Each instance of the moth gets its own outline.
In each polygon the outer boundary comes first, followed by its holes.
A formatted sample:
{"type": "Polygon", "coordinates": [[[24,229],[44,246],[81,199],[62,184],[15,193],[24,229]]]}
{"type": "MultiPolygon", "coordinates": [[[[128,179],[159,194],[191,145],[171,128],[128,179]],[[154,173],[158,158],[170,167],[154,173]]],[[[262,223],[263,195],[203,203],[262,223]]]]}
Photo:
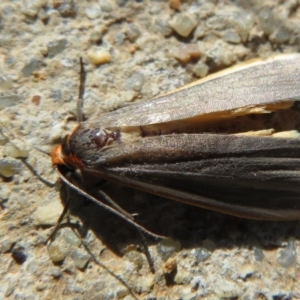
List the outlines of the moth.
{"type": "Polygon", "coordinates": [[[83,174],[138,189],[173,200],[243,218],[270,220],[291,220],[300,218],[300,85],[300,54],[282,54],[265,60],[253,60],[217,73],[183,87],[150,100],[124,107],[108,113],[102,114],[97,122],[83,122],[52,151],[52,163],[60,168],[65,165],[72,170],[79,169],[83,174]]]}

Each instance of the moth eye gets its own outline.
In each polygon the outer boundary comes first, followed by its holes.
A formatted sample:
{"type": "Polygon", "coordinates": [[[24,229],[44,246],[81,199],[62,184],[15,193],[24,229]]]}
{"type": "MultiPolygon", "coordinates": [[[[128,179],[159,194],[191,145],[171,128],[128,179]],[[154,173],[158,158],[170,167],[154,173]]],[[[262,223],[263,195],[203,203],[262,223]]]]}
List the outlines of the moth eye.
{"type": "Polygon", "coordinates": [[[105,131],[101,129],[97,131],[94,135],[92,139],[92,141],[96,143],[98,146],[102,147],[106,146],[107,142],[107,141],[109,137],[106,131],[105,131]]]}

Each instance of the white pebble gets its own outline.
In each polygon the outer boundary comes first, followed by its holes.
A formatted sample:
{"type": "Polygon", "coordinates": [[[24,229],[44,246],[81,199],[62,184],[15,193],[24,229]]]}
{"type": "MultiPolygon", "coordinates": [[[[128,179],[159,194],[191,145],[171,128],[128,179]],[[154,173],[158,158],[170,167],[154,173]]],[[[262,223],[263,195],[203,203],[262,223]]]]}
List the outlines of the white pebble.
{"type": "Polygon", "coordinates": [[[193,30],[197,25],[197,22],[194,16],[189,14],[180,14],[170,21],[170,25],[179,35],[184,37],[188,37],[193,30]]]}
{"type": "Polygon", "coordinates": [[[37,208],[37,209],[34,213],[34,221],[35,225],[55,225],[63,209],[63,206],[58,202],[54,202],[45,206],[41,206],[37,208]]]}
{"type": "Polygon", "coordinates": [[[101,13],[101,11],[99,7],[95,5],[94,5],[92,6],[91,6],[85,9],[85,13],[88,18],[91,19],[95,19],[99,17],[100,17],[101,13]]]}
{"type": "Polygon", "coordinates": [[[92,49],[88,51],[87,55],[91,62],[96,65],[107,63],[111,61],[111,55],[108,50],[102,49],[95,50],[92,49]]]}
{"type": "Polygon", "coordinates": [[[26,146],[22,141],[18,140],[13,140],[5,144],[3,151],[3,154],[8,157],[17,158],[27,158],[29,155],[29,151],[26,146]]]}

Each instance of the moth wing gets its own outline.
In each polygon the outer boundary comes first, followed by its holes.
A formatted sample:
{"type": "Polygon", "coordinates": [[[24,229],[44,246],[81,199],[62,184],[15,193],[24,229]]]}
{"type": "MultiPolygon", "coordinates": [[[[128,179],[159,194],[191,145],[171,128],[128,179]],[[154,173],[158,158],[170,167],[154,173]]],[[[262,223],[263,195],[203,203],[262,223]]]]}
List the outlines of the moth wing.
{"type": "Polygon", "coordinates": [[[300,54],[284,54],[265,60],[259,60],[243,64],[212,75],[179,89],[169,93],[141,103],[122,108],[112,112],[102,115],[99,121],[103,127],[108,128],[113,127],[142,126],[191,118],[203,115],[216,113],[226,111],[233,111],[243,108],[267,105],[291,100],[296,101],[300,100],[300,54]]]}
{"type": "Polygon", "coordinates": [[[270,220],[279,220],[300,219],[300,175],[300,154],[298,150],[300,145],[300,140],[263,137],[238,137],[230,135],[195,134],[188,137],[185,135],[153,137],[142,140],[138,143],[147,143],[147,153],[142,157],[136,154],[146,145],[127,145],[128,149],[124,149],[126,154],[126,160],[114,153],[113,158],[106,167],[92,166],[87,170],[93,173],[104,172],[98,175],[113,181],[181,202],[242,217],[270,220]],[[162,149],[157,149],[157,145],[161,145],[162,149]]]}

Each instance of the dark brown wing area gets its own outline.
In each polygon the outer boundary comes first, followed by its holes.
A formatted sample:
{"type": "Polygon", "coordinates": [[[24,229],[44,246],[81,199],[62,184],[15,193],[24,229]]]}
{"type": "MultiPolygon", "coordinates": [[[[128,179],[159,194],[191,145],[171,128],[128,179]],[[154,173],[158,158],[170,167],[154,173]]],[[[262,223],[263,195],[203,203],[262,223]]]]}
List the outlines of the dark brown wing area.
{"type": "Polygon", "coordinates": [[[102,162],[102,166],[87,168],[93,173],[102,176],[104,171],[106,178],[124,184],[172,199],[207,208],[244,217],[263,219],[281,220],[296,219],[300,218],[300,139],[286,139],[267,137],[249,137],[245,136],[193,134],[155,137],[140,140],[138,144],[127,145],[122,149],[123,156],[114,154],[114,159],[107,161],[108,165],[102,162]]]}

